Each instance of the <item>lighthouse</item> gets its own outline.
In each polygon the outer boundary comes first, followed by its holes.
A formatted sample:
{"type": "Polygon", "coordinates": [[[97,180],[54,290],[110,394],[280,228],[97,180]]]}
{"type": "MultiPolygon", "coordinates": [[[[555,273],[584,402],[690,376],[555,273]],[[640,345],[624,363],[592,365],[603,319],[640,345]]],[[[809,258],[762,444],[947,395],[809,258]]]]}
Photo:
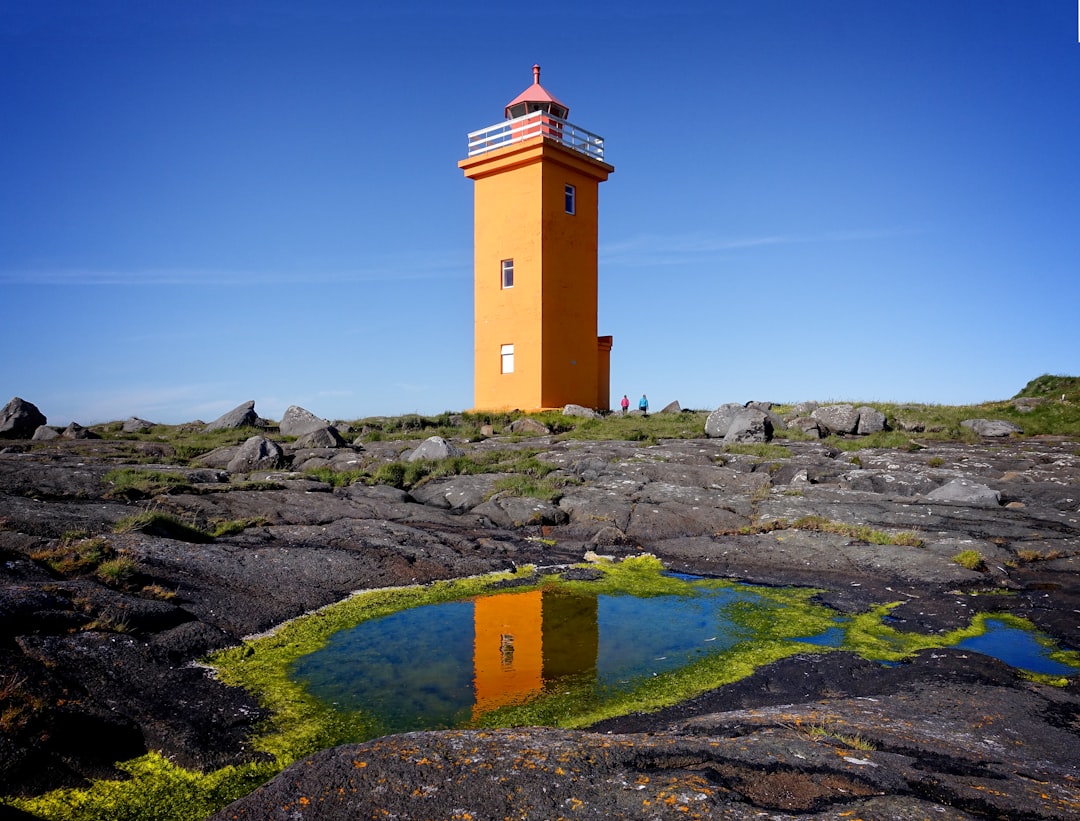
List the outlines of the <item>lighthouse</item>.
{"type": "Polygon", "coordinates": [[[504,107],[504,121],[468,134],[468,156],[457,164],[474,184],[474,409],[535,411],[573,405],[608,410],[611,336],[598,336],[598,187],[615,168],[604,161],[604,139],[568,122],[569,109],[540,84],[540,66],[533,66],[533,83],[504,107]]]}

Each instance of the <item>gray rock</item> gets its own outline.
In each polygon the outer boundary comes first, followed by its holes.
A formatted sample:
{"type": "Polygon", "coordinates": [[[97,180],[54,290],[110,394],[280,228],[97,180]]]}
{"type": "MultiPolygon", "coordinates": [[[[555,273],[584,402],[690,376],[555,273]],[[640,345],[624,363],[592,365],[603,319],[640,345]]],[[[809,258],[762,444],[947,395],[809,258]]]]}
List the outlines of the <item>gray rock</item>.
{"type": "Polygon", "coordinates": [[[595,410],[574,404],[568,404],[564,407],[562,412],[564,416],[570,416],[586,418],[600,418],[600,415],[595,410]]]}
{"type": "Polygon", "coordinates": [[[744,406],[736,403],[728,403],[718,407],[709,416],[706,421],[705,428],[706,435],[711,438],[722,438],[726,435],[731,424],[737,415],[745,410],[744,406]]]}
{"type": "Polygon", "coordinates": [[[341,447],[347,444],[334,426],[324,426],[300,435],[294,444],[299,448],[334,448],[341,447]]]}
{"type": "Polygon", "coordinates": [[[869,406],[863,406],[858,409],[859,416],[856,429],[856,433],[860,435],[865,435],[886,430],[887,428],[887,422],[885,414],[869,406]]]}
{"type": "Polygon", "coordinates": [[[254,427],[258,420],[258,416],[254,409],[255,401],[250,400],[228,412],[205,426],[207,432],[224,429],[237,429],[243,427],[254,427]]]}
{"type": "Polygon", "coordinates": [[[1047,401],[1045,397],[1021,397],[1013,400],[1013,407],[1018,411],[1024,413],[1030,412],[1047,401]]]}
{"type": "Polygon", "coordinates": [[[427,439],[407,456],[407,461],[411,462],[423,459],[434,460],[465,455],[465,451],[440,436],[432,436],[427,439]]]}
{"type": "Polygon", "coordinates": [[[789,420],[787,427],[801,431],[805,434],[818,438],[822,438],[824,434],[818,421],[812,417],[808,416],[802,416],[789,420]]]}
{"type": "Polygon", "coordinates": [[[1000,507],[1001,500],[1000,493],[986,485],[962,478],[957,478],[938,488],[928,493],[923,497],[926,501],[950,503],[978,507],[1000,507]]]}
{"type": "Polygon", "coordinates": [[[286,462],[284,454],[280,446],[262,436],[252,436],[241,445],[227,465],[227,470],[231,473],[246,473],[258,470],[275,470],[284,466],[286,462]]]}
{"type": "Polygon", "coordinates": [[[154,426],[154,423],[148,421],[137,417],[131,417],[122,424],[122,431],[126,433],[134,433],[142,431],[154,426]]]}
{"type": "Polygon", "coordinates": [[[92,439],[96,439],[100,438],[97,434],[77,423],[72,422],[64,430],[61,434],[62,438],[79,440],[92,439]]]}
{"type": "Polygon", "coordinates": [[[819,407],[819,403],[814,401],[807,401],[794,404],[786,415],[789,420],[803,416],[808,416],[819,407]]]}
{"type": "Polygon", "coordinates": [[[36,406],[18,397],[13,397],[0,411],[0,438],[30,439],[38,428],[48,422],[45,415],[40,412],[36,406]]]}
{"type": "Polygon", "coordinates": [[[282,436],[294,436],[299,437],[312,432],[330,427],[330,421],[318,417],[306,409],[296,406],[290,406],[285,412],[280,422],[279,429],[282,436]]]}
{"type": "Polygon", "coordinates": [[[48,441],[58,438],[61,434],[61,430],[57,428],[45,425],[41,425],[35,430],[33,435],[31,438],[35,441],[48,441]]]}
{"type": "Polygon", "coordinates": [[[1023,429],[1011,422],[1003,420],[973,419],[961,421],[962,426],[970,429],[979,435],[985,437],[1007,437],[1014,434],[1021,434],[1023,429]]]}
{"type": "Polygon", "coordinates": [[[770,441],[773,434],[773,426],[772,421],[767,413],[757,408],[744,408],[731,422],[723,439],[724,444],[747,443],[761,443],[770,441]]]}
{"type": "Polygon", "coordinates": [[[682,409],[680,404],[677,400],[670,403],[661,409],[660,413],[681,413],[682,409]]]}
{"type": "Polygon", "coordinates": [[[538,421],[529,417],[521,417],[510,424],[510,432],[517,434],[531,434],[546,435],[551,433],[550,429],[538,421]]]}
{"type": "Polygon", "coordinates": [[[418,502],[443,509],[459,511],[472,509],[481,504],[492,494],[496,482],[505,475],[499,474],[481,474],[458,476],[430,481],[412,489],[410,496],[418,502]]]}
{"type": "Polygon", "coordinates": [[[819,407],[811,413],[811,417],[817,420],[821,426],[829,433],[843,435],[856,433],[859,421],[859,411],[853,406],[849,404],[841,404],[819,407]]]}
{"type": "Polygon", "coordinates": [[[565,523],[568,519],[568,513],[547,501],[528,497],[496,497],[473,508],[473,513],[483,516],[499,527],[515,528],[531,525],[557,525],[565,523]]]}

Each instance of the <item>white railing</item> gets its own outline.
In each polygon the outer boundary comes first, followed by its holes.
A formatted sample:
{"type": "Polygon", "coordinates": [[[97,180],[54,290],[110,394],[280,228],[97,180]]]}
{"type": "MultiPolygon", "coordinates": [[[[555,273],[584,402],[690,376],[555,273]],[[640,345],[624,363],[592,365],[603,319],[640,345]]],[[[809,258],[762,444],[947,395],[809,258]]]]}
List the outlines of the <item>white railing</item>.
{"type": "Polygon", "coordinates": [[[566,121],[541,111],[520,117],[468,133],[468,156],[470,157],[538,136],[542,136],[556,140],[568,147],[602,162],[604,154],[604,139],[566,121]]]}

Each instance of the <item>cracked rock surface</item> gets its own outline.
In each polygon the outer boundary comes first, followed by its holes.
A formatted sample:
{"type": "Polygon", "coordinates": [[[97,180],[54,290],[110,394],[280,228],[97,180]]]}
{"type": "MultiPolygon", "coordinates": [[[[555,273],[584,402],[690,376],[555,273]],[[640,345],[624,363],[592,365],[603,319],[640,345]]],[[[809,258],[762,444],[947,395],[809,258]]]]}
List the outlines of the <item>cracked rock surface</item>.
{"type": "MultiPolygon", "coordinates": [[[[580,561],[587,550],[618,557],[653,552],[673,570],[758,583],[815,587],[821,601],[848,615],[893,601],[892,626],[922,632],[955,630],[980,612],[1008,612],[1028,619],[1066,649],[1080,649],[1080,450],[1076,442],[1051,437],[960,443],[930,442],[922,450],[837,452],[821,441],[786,442],[788,455],[766,458],[727,453],[721,441],[577,442],[545,437],[456,444],[467,452],[529,445],[566,480],[561,499],[550,504],[494,492],[495,476],[463,476],[429,482],[408,493],[387,487],[333,487],[299,471],[303,461],[348,469],[362,459],[398,459],[401,443],[381,443],[363,455],[343,447],[286,451],[290,464],[279,470],[230,475],[228,448],[187,469],[153,461],[165,455],[146,443],[59,440],[8,445],[0,461],[0,794],[30,794],[118,774],[114,764],[154,748],[186,767],[210,769],[256,757],[247,742],[264,713],[251,695],[219,683],[193,662],[210,652],[363,589],[461,577],[525,564],[554,565],[580,561]],[[58,574],[41,558],[74,533],[106,539],[112,551],[136,563],[139,585],[117,588],[90,574],[58,574]],[[113,532],[117,521],[149,507],[201,528],[222,520],[247,523],[234,534],[195,542],[175,532],[113,532]],[[182,473],[185,485],[149,499],[118,497],[105,477],[122,466],[182,473]],[[917,535],[922,547],[870,543],[857,537],[856,528],[917,535]],[[842,533],[792,525],[806,516],[849,525],[842,533]],[[953,561],[964,550],[980,554],[978,570],[953,561]]],[[[989,657],[953,650],[922,653],[909,662],[886,668],[842,651],[784,659],[738,682],[664,710],[612,719],[581,733],[548,728],[414,733],[324,751],[293,766],[216,818],[980,818],[1068,819],[1080,816],[1080,685],[1074,676],[1064,688],[1035,683],[989,657]]]]}

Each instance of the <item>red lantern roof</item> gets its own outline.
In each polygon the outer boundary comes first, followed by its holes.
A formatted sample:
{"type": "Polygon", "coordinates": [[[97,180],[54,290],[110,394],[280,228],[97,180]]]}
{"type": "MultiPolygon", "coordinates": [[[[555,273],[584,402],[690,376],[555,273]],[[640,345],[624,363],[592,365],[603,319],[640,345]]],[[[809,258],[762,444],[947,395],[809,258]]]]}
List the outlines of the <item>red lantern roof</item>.
{"type": "Polygon", "coordinates": [[[505,108],[505,116],[508,120],[538,111],[544,111],[560,119],[566,119],[570,110],[546,90],[540,83],[540,65],[533,65],[534,83],[511,101],[505,108]]]}

